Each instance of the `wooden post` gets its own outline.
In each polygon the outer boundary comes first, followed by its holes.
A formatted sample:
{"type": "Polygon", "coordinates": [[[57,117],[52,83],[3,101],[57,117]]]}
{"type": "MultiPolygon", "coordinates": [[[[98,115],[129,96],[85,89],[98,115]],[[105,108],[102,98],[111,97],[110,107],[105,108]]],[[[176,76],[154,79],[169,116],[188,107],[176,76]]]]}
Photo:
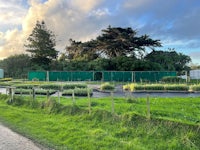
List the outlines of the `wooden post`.
{"type": "Polygon", "coordinates": [[[111,111],[113,115],[114,113],[115,110],[114,109],[114,102],[113,91],[111,91],[111,111]]]}
{"type": "Polygon", "coordinates": [[[12,92],[12,100],[13,102],[15,92],[15,88],[13,86],[11,90],[12,92]]]}
{"type": "Polygon", "coordinates": [[[89,111],[89,116],[91,113],[91,103],[90,92],[88,88],[87,92],[89,104],[88,103],[89,111]]]}
{"type": "Polygon", "coordinates": [[[75,104],[75,98],[74,89],[72,92],[72,102],[74,106],[75,104]]]}
{"type": "Polygon", "coordinates": [[[147,104],[146,102],[147,106],[147,118],[150,119],[150,106],[149,93],[147,96],[147,104]]]}
{"type": "Polygon", "coordinates": [[[33,86],[32,91],[32,97],[34,101],[35,99],[35,88],[33,86]]]}
{"type": "Polygon", "coordinates": [[[60,104],[60,91],[58,89],[58,101],[60,104]]]}
{"type": "Polygon", "coordinates": [[[20,95],[22,98],[22,88],[20,88],[20,95]]]}
{"type": "Polygon", "coordinates": [[[10,99],[10,100],[8,101],[13,102],[14,96],[14,89],[16,88],[12,87],[8,87],[8,92],[10,99]]]}
{"type": "Polygon", "coordinates": [[[12,89],[13,88],[9,87],[9,90],[10,102],[13,102],[12,93],[12,89]]]}
{"type": "Polygon", "coordinates": [[[47,100],[49,100],[49,90],[47,90],[47,100]]]}

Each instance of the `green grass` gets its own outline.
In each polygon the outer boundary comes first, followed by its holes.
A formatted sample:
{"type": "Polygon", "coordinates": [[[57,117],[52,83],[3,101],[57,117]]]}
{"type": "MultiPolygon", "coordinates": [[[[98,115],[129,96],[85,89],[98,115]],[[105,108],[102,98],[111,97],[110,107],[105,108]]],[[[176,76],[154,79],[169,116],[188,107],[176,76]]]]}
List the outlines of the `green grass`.
{"type": "Polygon", "coordinates": [[[71,98],[61,98],[60,104],[55,101],[59,101],[55,96],[53,100],[47,101],[46,97],[41,96],[36,98],[36,101],[32,101],[27,97],[21,98],[17,96],[11,106],[5,102],[9,99],[4,95],[0,95],[0,120],[5,124],[9,126],[16,131],[36,141],[45,145],[50,148],[61,149],[67,149],[78,150],[82,149],[95,150],[103,149],[119,150],[123,149],[128,150],[136,149],[137,150],[161,150],[165,149],[182,150],[197,150],[200,146],[200,98],[150,98],[151,118],[149,121],[146,117],[146,98],[133,98],[129,101],[125,98],[114,98],[115,106],[115,114],[111,114],[111,98],[91,98],[92,114],[88,114],[88,98],[76,98],[76,102],[74,106],[71,98]]]}

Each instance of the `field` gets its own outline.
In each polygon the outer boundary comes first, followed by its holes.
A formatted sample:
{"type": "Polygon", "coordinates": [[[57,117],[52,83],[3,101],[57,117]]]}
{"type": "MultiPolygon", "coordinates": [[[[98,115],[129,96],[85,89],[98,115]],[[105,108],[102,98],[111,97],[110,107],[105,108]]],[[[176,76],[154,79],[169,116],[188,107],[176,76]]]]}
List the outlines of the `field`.
{"type": "Polygon", "coordinates": [[[200,147],[200,97],[180,98],[134,98],[134,95],[123,98],[110,97],[102,98],[71,98],[61,97],[60,100],[56,97],[52,97],[48,99],[44,96],[38,96],[34,101],[28,96],[18,96],[14,98],[13,102],[7,101],[10,99],[5,95],[0,95],[0,120],[5,124],[14,130],[49,148],[60,149],[68,149],[77,150],[84,149],[93,150],[106,149],[117,150],[130,150],[134,149],[139,150],[152,150],[156,149],[161,150],[165,149],[182,150],[198,150],[200,147]]]}

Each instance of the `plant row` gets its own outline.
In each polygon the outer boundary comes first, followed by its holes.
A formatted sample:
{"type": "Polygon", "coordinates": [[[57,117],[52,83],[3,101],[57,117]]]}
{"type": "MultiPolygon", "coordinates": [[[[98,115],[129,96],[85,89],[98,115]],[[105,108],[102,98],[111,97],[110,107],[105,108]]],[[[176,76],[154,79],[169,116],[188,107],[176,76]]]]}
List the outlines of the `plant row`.
{"type": "MultiPolygon", "coordinates": [[[[88,93],[91,97],[93,95],[92,90],[87,88],[74,88],[76,89],[72,89],[64,90],[62,93],[63,96],[72,96],[74,93],[74,96],[88,96],[88,93]]],[[[29,94],[33,94],[34,91],[36,93],[34,94],[41,95],[51,95],[56,93],[58,91],[56,90],[41,89],[37,89],[33,91],[32,89],[15,89],[15,94],[23,94],[27,95],[29,94]]]]}
{"type": "Polygon", "coordinates": [[[19,89],[21,88],[24,89],[29,89],[38,88],[45,89],[60,90],[72,89],[79,88],[87,88],[87,85],[85,84],[81,84],[75,83],[73,84],[63,84],[65,85],[59,84],[45,84],[41,85],[37,84],[19,84],[14,86],[19,89]]]}
{"type": "Polygon", "coordinates": [[[157,91],[190,91],[188,90],[193,91],[200,91],[200,85],[191,85],[191,86],[184,84],[149,84],[143,85],[135,84],[131,83],[133,84],[128,84],[123,86],[124,91],[125,90],[134,91],[150,91],[148,90],[157,91]]]}

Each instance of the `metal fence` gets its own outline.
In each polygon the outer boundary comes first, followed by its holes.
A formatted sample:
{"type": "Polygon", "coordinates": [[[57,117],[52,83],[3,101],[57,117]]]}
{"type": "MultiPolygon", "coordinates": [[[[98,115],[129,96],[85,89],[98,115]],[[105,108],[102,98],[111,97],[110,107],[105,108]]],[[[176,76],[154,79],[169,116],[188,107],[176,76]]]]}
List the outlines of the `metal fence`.
{"type": "Polygon", "coordinates": [[[153,82],[160,81],[163,77],[168,76],[177,76],[176,72],[166,71],[30,71],[28,74],[28,79],[30,80],[49,81],[111,81],[134,82],[149,81],[153,82]]]}

